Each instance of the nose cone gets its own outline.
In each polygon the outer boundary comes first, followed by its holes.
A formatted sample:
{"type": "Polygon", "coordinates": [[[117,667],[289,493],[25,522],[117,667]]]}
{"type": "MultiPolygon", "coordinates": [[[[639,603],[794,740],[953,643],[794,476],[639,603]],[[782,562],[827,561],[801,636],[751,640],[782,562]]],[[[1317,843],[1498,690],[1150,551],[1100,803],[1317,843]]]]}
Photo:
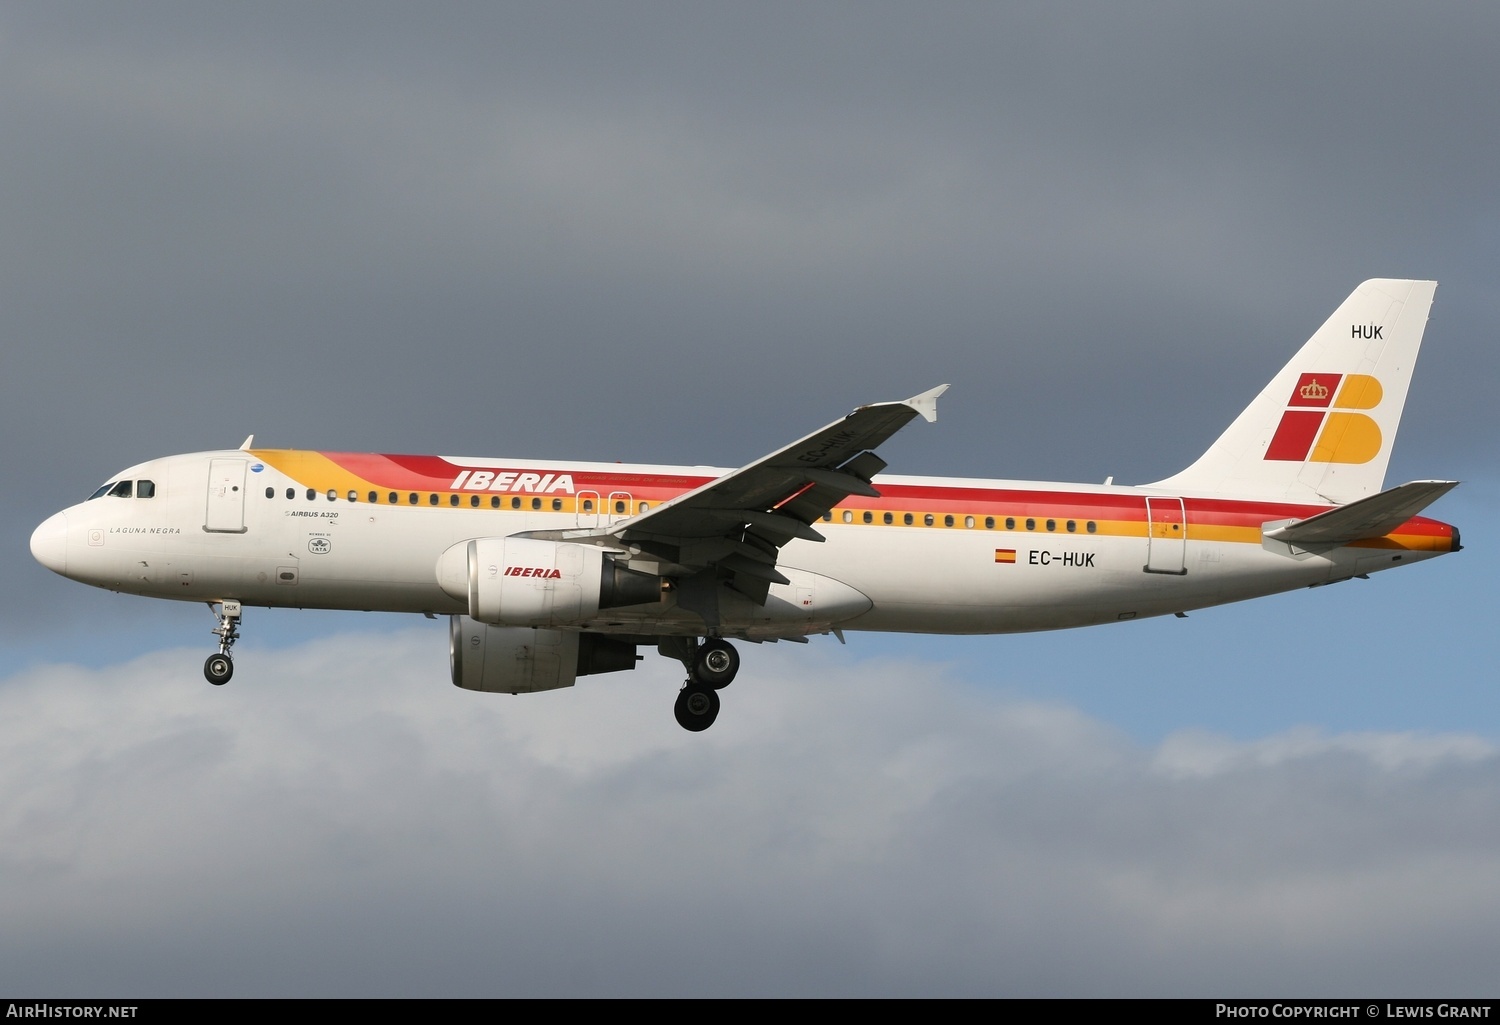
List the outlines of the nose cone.
{"type": "Polygon", "coordinates": [[[66,514],[59,512],[50,517],[37,527],[31,536],[30,547],[34,558],[45,567],[61,575],[66,575],[66,544],[68,524],[66,514]]]}

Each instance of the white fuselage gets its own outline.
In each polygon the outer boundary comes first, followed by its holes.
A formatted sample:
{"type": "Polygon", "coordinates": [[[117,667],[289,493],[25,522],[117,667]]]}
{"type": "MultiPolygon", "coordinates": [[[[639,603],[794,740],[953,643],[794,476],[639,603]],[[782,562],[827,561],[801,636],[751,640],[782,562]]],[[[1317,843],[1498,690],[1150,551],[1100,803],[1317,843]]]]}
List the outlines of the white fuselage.
{"type": "MultiPolygon", "coordinates": [[[[1303,551],[1262,537],[1262,525],[1310,516],[1327,508],[1234,500],[1125,487],[883,476],[874,479],[880,498],[851,497],[815,526],[827,541],[792,540],[782,549],[776,567],[792,581],[772,586],[773,613],[750,601],[725,606],[718,632],[726,636],[798,636],[834,628],[935,633],[998,633],[1080,626],[1166,614],[1324,583],[1433,557],[1457,546],[1451,527],[1417,517],[1382,539],[1320,552],[1303,551]]],[[[465,540],[599,525],[627,518],[730,471],[717,468],[504,462],[515,471],[533,470],[530,490],[496,489],[489,475],[478,488],[440,484],[348,484],[335,454],[225,451],[167,457],[134,466],[114,480],[136,482],[130,496],[103,494],[58,513],[37,529],[32,549],[44,564],[67,577],[115,591],[172,599],[265,606],[461,614],[467,606],[439,584],[437,567],[444,553],[465,540]]],[[[701,618],[678,607],[669,590],[660,602],[606,610],[573,627],[590,632],[663,636],[707,633],[701,618]]],[[[491,460],[450,460],[451,467],[497,465],[491,460]]]]}

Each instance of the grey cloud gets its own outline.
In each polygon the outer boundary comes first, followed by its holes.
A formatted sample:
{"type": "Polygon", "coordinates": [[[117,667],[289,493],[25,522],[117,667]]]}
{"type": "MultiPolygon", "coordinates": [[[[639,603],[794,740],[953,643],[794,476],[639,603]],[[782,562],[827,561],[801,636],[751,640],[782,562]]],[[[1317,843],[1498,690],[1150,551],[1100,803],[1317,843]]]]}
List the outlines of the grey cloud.
{"type": "Polygon", "coordinates": [[[1477,993],[1489,986],[1497,901],[1497,749],[1472,735],[1278,735],[1246,741],[1192,734],[1146,750],[1069,707],[994,699],[930,667],[872,662],[841,668],[808,652],[764,652],[726,695],[728,714],[710,734],[687,736],[666,715],[675,677],[658,664],[625,678],[595,678],[565,693],[494,699],[448,687],[428,629],[381,638],[342,636],[240,659],[247,682],[212,691],[195,678],[195,659],[173,651],[98,671],[56,667],[12,678],[0,691],[3,744],[0,912],[7,922],[2,981],[11,990],[48,993],[498,995],[898,994],[1477,993]]]}

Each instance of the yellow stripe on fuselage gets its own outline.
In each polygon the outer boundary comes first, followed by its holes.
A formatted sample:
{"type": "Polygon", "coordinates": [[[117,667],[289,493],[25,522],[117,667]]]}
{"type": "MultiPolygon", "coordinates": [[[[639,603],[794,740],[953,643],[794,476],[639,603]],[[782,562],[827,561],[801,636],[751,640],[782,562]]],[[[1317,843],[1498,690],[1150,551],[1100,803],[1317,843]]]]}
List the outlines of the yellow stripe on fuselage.
{"type": "MultiPolygon", "coordinates": [[[[320,495],[333,489],[342,501],[353,490],[362,501],[371,490],[383,495],[389,490],[351,472],[315,450],[252,450],[250,454],[320,495]]],[[[957,518],[954,526],[927,526],[920,521],[911,525],[880,523],[884,510],[873,510],[877,526],[949,531],[979,530],[994,535],[1086,537],[1148,537],[1148,523],[1144,520],[1095,520],[1096,528],[1092,533],[1003,528],[997,523],[996,528],[961,527],[963,513],[943,513],[957,518]]],[[[1436,534],[1394,532],[1383,537],[1350,542],[1348,547],[1440,552],[1451,551],[1452,538],[1436,534]]],[[[1186,540],[1191,541],[1261,545],[1261,527],[1207,524],[1189,519],[1186,528],[1186,540]]],[[[833,523],[844,526],[863,526],[863,509],[840,506],[834,510],[833,523]],[[841,514],[847,508],[853,515],[853,522],[843,523],[841,514]]],[[[560,509],[549,511],[577,512],[575,495],[561,496],[560,509]]],[[[422,489],[422,495],[439,494],[445,508],[451,492],[422,489]]],[[[1032,514],[1030,518],[1040,526],[1047,517],[1032,514]]],[[[976,522],[982,522],[985,515],[994,516],[992,510],[976,515],[976,522]]],[[[1025,520],[1017,516],[1018,525],[1025,520]]]]}

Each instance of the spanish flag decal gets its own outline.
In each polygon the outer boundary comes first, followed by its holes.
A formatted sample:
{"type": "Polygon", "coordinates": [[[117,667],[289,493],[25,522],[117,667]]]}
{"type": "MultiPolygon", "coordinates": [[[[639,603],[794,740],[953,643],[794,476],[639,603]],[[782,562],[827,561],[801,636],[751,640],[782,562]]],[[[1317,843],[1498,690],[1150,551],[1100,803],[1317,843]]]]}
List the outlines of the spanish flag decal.
{"type": "Polygon", "coordinates": [[[996,563],[1013,564],[1016,562],[1016,549],[996,549],[994,558],[996,563]]]}

